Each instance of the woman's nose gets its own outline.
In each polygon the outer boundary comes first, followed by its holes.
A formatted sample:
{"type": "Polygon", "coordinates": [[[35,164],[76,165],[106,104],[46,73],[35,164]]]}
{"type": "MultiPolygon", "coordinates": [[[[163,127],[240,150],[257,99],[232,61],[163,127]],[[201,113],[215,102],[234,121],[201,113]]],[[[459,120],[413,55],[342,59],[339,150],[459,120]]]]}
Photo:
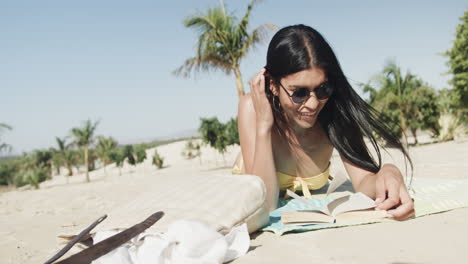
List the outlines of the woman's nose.
{"type": "Polygon", "coordinates": [[[303,107],[306,107],[313,111],[316,111],[318,108],[320,103],[318,99],[316,98],[315,94],[312,93],[310,97],[303,103],[303,107]]]}

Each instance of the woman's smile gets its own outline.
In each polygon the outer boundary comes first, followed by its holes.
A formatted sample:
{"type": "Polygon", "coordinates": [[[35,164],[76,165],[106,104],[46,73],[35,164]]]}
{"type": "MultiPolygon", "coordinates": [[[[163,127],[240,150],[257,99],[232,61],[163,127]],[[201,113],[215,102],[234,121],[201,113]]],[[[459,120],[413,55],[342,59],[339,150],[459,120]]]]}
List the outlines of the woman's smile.
{"type": "Polygon", "coordinates": [[[312,119],[315,115],[316,117],[316,112],[299,112],[299,115],[300,119],[312,119]]]}

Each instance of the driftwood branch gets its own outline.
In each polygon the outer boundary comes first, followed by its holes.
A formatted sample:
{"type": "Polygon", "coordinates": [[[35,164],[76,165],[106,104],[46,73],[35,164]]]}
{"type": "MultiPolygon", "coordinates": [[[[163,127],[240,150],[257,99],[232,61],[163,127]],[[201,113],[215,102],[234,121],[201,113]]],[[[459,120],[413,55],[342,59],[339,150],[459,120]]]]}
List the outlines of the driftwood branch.
{"type": "Polygon", "coordinates": [[[163,217],[164,213],[160,211],[153,214],[142,222],[131,227],[94,245],[62,261],[56,262],[56,264],[90,264],[94,260],[108,253],[131,239],[144,231],[155,223],[163,217]]]}
{"type": "Polygon", "coordinates": [[[98,219],[85,229],[82,231],[76,236],[63,248],[55,255],[50,259],[45,262],[44,264],[50,264],[52,263],[61,257],[67,252],[78,242],[84,237],[88,235],[90,231],[105,219],[107,218],[107,214],[98,219]]]}

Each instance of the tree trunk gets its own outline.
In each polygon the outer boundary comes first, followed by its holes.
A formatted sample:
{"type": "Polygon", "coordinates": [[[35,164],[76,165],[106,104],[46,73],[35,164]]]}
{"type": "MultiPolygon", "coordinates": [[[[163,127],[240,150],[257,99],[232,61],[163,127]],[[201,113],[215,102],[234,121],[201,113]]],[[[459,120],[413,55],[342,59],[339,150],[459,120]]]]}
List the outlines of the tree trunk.
{"type": "Polygon", "coordinates": [[[89,166],[88,155],[88,146],[85,146],[84,151],[85,166],[86,172],[86,181],[89,182],[90,182],[89,173],[89,169],[88,164],[89,166]]]}
{"type": "Polygon", "coordinates": [[[401,106],[400,108],[400,119],[402,131],[403,137],[403,142],[405,149],[408,145],[408,143],[406,135],[407,125],[406,127],[406,122],[402,108],[401,106]]]}
{"type": "Polygon", "coordinates": [[[236,80],[236,85],[239,99],[242,95],[244,95],[245,94],[243,85],[242,78],[239,65],[237,65],[234,69],[235,76],[236,80]]]}
{"type": "Polygon", "coordinates": [[[412,134],[414,138],[414,144],[417,145],[418,143],[417,137],[416,132],[417,134],[417,129],[411,129],[412,134]]]}
{"type": "Polygon", "coordinates": [[[69,163],[67,163],[68,176],[72,176],[73,175],[72,168],[71,164],[69,163]]]}

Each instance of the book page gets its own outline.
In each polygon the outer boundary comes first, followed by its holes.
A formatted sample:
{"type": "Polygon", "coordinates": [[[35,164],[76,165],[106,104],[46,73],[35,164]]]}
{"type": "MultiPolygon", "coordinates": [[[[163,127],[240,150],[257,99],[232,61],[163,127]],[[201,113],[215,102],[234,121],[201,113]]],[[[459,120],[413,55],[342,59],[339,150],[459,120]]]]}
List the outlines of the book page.
{"type": "Polygon", "coordinates": [[[329,213],[330,211],[332,216],[333,214],[333,213],[337,207],[344,203],[348,202],[351,196],[352,195],[345,195],[341,197],[339,197],[330,202],[327,206],[329,213]]]}
{"type": "MultiPolygon", "coordinates": [[[[373,200],[369,197],[362,193],[358,192],[353,194],[349,196],[347,200],[343,197],[337,199],[343,199],[334,207],[332,209],[331,215],[336,217],[338,215],[345,212],[375,208],[375,201],[373,200]]],[[[330,203],[331,204],[334,202],[330,203]]]]}
{"type": "Polygon", "coordinates": [[[328,196],[328,195],[334,191],[345,182],[346,182],[347,178],[345,174],[341,171],[340,171],[338,172],[337,172],[333,178],[333,179],[329,184],[326,195],[327,198],[328,196]]]}
{"type": "Polygon", "coordinates": [[[332,217],[316,211],[306,211],[300,210],[302,211],[288,211],[282,212],[281,216],[281,220],[283,224],[294,224],[301,225],[317,223],[333,223],[335,219],[332,217]]]}
{"type": "Polygon", "coordinates": [[[331,215],[330,212],[327,207],[318,207],[313,204],[306,199],[287,189],[286,191],[289,196],[299,201],[312,207],[312,209],[306,211],[317,211],[327,215],[331,215]]]}
{"type": "Polygon", "coordinates": [[[336,217],[336,223],[349,223],[367,221],[378,220],[386,218],[388,212],[384,210],[380,210],[368,209],[367,210],[357,211],[345,212],[337,216],[336,217]]]}

